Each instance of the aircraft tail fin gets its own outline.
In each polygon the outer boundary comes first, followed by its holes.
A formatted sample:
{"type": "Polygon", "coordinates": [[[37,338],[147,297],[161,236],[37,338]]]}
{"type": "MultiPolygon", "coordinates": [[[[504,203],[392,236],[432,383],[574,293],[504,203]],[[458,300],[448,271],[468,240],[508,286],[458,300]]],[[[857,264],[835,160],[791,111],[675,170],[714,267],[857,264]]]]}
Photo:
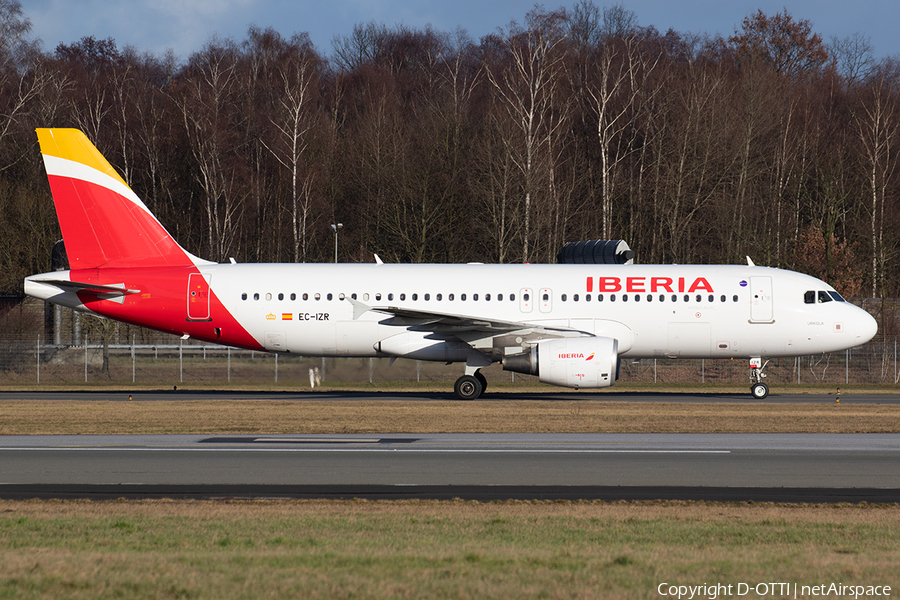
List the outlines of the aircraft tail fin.
{"type": "Polygon", "coordinates": [[[84,134],[78,129],[36,129],[71,269],[107,267],[169,266],[189,266],[209,263],[182,249],[155,217],[84,134]]]}

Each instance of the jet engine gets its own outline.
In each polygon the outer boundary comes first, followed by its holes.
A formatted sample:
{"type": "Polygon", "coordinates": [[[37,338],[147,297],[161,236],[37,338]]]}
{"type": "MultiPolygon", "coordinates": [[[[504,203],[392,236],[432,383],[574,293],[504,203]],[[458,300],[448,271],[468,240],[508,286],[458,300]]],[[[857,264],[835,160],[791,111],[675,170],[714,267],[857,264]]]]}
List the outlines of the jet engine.
{"type": "Polygon", "coordinates": [[[577,338],[560,338],[541,341],[524,353],[505,356],[502,360],[503,369],[511,371],[539,376],[540,381],[559,386],[575,388],[600,388],[612,386],[618,377],[618,368],[617,339],[605,337],[579,337],[577,338]]]}

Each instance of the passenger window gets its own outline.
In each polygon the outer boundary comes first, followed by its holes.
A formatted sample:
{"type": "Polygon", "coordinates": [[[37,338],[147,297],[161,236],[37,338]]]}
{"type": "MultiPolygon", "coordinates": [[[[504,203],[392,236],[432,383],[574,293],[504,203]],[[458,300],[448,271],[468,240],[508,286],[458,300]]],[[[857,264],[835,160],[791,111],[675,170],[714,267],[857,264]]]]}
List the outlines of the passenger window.
{"type": "Polygon", "coordinates": [[[309,299],[308,293],[303,293],[302,298],[305,302],[306,301],[309,299]]]}
{"type": "Polygon", "coordinates": [[[283,293],[279,293],[278,295],[278,299],[279,301],[283,301],[284,299],[284,295],[283,293]]]}
{"type": "Polygon", "coordinates": [[[436,300],[439,301],[443,300],[442,299],[442,294],[438,293],[436,296],[436,300]]]}
{"type": "Polygon", "coordinates": [[[491,297],[492,296],[488,293],[489,294],[485,294],[485,299],[486,301],[490,301],[491,297]]]}
{"type": "Polygon", "coordinates": [[[586,294],[585,296],[585,300],[586,302],[590,302],[591,300],[591,294],[586,294]]]}
{"type": "Polygon", "coordinates": [[[738,302],[739,298],[738,295],[734,295],[733,298],[733,302],[738,302]]]}
{"type": "Polygon", "coordinates": [[[412,295],[412,299],[413,301],[417,301],[418,299],[418,297],[417,293],[413,293],[412,295]]]}
{"type": "Polygon", "coordinates": [[[319,293],[315,293],[314,298],[317,301],[321,299],[321,294],[319,293]]]}
{"type": "Polygon", "coordinates": [[[611,302],[615,302],[616,300],[616,296],[615,294],[611,294],[610,296],[610,300],[611,302]]]}
{"type": "Polygon", "coordinates": [[[461,301],[466,301],[466,295],[464,292],[460,297],[461,301]]]}
{"type": "Polygon", "coordinates": [[[523,297],[524,301],[526,301],[526,302],[530,300],[530,294],[526,293],[523,297]]]}
{"type": "Polygon", "coordinates": [[[455,297],[456,296],[452,293],[448,295],[448,297],[449,301],[453,301],[455,297]]]}
{"type": "Polygon", "coordinates": [[[375,300],[377,301],[381,301],[381,293],[376,293],[375,296],[375,300]]]}
{"type": "Polygon", "coordinates": [[[628,300],[628,294],[623,294],[622,300],[623,302],[627,302],[628,300]]]}
{"type": "Polygon", "coordinates": [[[246,301],[248,296],[247,293],[242,293],[241,297],[242,299],[242,300],[246,301]]]}
{"type": "Polygon", "coordinates": [[[389,293],[387,297],[388,301],[393,301],[394,297],[394,295],[393,293],[389,293]]]}
{"type": "Polygon", "coordinates": [[[598,294],[597,296],[597,300],[598,302],[602,302],[604,299],[604,295],[602,294],[598,294]]]}
{"type": "Polygon", "coordinates": [[[334,298],[333,297],[332,293],[328,293],[327,296],[327,300],[330,301],[334,298]]]}
{"type": "MultiPolygon", "coordinates": [[[[515,301],[515,294],[510,294],[510,301],[515,301]]],[[[527,301],[527,298],[526,299],[527,301]]]]}
{"type": "Polygon", "coordinates": [[[698,303],[702,302],[702,296],[699,294],[697,294],[695,300],[698,303]]]}
{"type": "Polygon", "coordinates": [[[579,296],[578,294],[574,294],[573,297],[573,301],[578,302],[579,300],[579,296]]]}
{"type": "Polygon", "coordinates": [[[561,298],[560,296],[562,302],[566,302],[567,300],[567,295],[565,294],[561,294],[561,298]]]}
{"type": "Polygon", "coordinates": [[[641,297],[640,296],[639,294],[635,294],[634,299],[635,302],[639,302],[641,297]]]}
{"type": "Polygon", "coordinates": [[[715,302],[714,301],[714,295],[710,294],[708,297],[708,301],[711,303],[715,302]]]}
{"type": "Polygon", "coordinates": [[[291,301],[296,301],[296,293],[291,293],[290,298],[291,301]]]}
{"type": "Polygon", "coordinates": [[[660,302],[664,302],[665,300],[665,296],[664,294],[660,294],[659,296],[659,300],[660,302]]]}
{"type": "Polygon", "coordinates": [[[406,296],[405,293],[401,293],[399,297],[399,298],[401,301],[405,301],[406,296]]]}
{"type": "Polygon", "coordinates": [[[671,298],[672,302],[677,302],[677,296],[678,295],[672,294],[671,298]]]}
{"type": "Polygon", "coordinates": [[[689,302],[689,295],[687,294],[684,295],[684,300],[685,302],[689,302]]]}
{"type": "Polygon", "coordinates": [[[340,293],[338,297],[339,299],[343,301],[345,299],[345,295],[344,293],[340,293]]]}
{"type": "Polygon", "coordinates": [[[647,302],[652,302],[653,295],[649,294],[647,296],[647,302]]]}
{"type": "Polygon", "coordinates": [[[725,295],[721,295],[720,300],[722,303],[726,302],[726,297],[725,295]]]}
{"type": "Polygon", "coordinates": [[[430,301],[430,295],[431,294],[427,293],[425,294],[424,295],[424,300],[426,301],[430,301]]]}
{"type": "Polygon", "coordinates": [[[267,301],[271,301],[272,299],[272,294],[270,293],[266,293],[266,299],[267,301]]]}
{"type": "Polygon", "coordinates": [[[497,295],[497,299],[498,301],[502,301],[503,299],[503,295],[502,293],[497,295]]]}
{"type": "Polygon", "coordinates": [[[809,290],[811,291],[806,291],[804,294],[804,303],[807,304],[814,304],[815,302],[815,295],[816,297],[815,291],[809,290]]]}

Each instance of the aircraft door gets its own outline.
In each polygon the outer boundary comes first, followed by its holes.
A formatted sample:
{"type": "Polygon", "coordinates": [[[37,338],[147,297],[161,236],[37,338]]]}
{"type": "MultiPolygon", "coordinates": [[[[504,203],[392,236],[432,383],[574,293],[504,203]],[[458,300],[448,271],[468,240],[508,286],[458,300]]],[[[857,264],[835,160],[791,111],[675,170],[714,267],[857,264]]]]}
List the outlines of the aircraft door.
{"type": "Polygon", "coordinates": [[[539,293],[540,311],[544,313],[548,313],[552,311],[552,291],[548,288],[542,288],[539,293]]]}
{"type": "Polygon", "coordinates": [[[772,278],[768,276],[757,276],[755,277],[750,277],[751,299],[751,309],[750,321],[754,323],[770,323],[774,322],[773,315],[772,278]]]}
{"type": "Polygon", "coordinates": [[[210,288],[211,274],[193,273],[189,275],[187,295],[187,316],[188,320],[198,320],[202,321],[211,320],[209,307],[210,297],[210,288]]]}
{"type": "Polygon", "coordinates": [[[524,288],[520,290],[519,296],[520,302],[520,311],[524,313],[529,313],[532,311],[534,298],[533,297],[533,290],[530,288],[524,288]]]}

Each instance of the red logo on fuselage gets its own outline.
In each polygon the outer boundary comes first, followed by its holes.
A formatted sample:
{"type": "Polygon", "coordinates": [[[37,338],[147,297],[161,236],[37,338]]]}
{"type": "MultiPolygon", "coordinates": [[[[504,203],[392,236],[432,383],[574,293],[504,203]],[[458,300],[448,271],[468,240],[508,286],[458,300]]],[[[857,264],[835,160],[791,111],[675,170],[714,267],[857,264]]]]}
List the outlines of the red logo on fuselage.
{"type": "Polygon", "coordinates": [[[661,292],[676,293],[693,293],[697,291],[703,291],[714,293],[713,287],[705,277],[698,277],[691,281],[681,277],[676,279],[669,277],[588,277],[586,281],[586,292],[593,292],[608,293],[615,292],[642,293],[648,292],[653,293],[661,292]]]}

